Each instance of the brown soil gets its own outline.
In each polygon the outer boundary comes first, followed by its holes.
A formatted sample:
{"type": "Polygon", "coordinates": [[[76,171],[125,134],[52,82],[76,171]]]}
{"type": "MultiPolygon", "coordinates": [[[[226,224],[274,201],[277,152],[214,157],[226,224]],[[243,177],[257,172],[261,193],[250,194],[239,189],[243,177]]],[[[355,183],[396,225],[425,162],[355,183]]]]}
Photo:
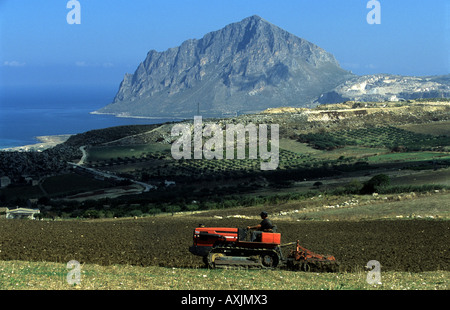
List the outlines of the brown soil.
{"type": "MultiPolygon", "coordinates": [[[[210,226],[229,227],[244,227],[250,224],[254,224],[256,220],[238,219],[212,219],[196,217],[174,217],[168,216],[139,219],[102,221],[54,221],[0,220],[0,260],[49,261],[65,263],[73,259],[83,263],[90,263],[102,265],[117,264],[125,264],[147,266],[152,265],[172,267],[203,267],[201,259],[189,253],[188,248],[191,244],[193,229],[200,223],[210,226]]],[[[277,222],[278,230],[282,235],[282,244],[300,239],[301,245],[317,253],[334,255],[346,271],[362,270],[369,260],[378,260],[384,270],[407,271],[415,272],[437,270],[450,270],[449,249],[449,239],[450,225],[449,221],[403,220],[378,220],[376,221],[342,222],[314,222],[310,221],[292,222],[277,222]]]]}

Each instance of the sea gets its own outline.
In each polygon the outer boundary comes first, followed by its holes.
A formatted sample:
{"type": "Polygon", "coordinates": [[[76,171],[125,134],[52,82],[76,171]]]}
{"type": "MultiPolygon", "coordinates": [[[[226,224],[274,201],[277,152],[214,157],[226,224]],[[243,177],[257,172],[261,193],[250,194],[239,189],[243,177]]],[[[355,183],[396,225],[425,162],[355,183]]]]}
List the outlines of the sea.
{"type": "Polygon", "coordinates": [[[0,87],[0,149],[23,146],[38,143],[36,137],[43,136],[74,134],[82,133],[90,130],[125,125],[154,124],[175,121],[180,119],[140,118],[126,118],[109,115],[90,114],[94,111],[112,102],[119,86],[52,86],[18,86],[0,87]]]}

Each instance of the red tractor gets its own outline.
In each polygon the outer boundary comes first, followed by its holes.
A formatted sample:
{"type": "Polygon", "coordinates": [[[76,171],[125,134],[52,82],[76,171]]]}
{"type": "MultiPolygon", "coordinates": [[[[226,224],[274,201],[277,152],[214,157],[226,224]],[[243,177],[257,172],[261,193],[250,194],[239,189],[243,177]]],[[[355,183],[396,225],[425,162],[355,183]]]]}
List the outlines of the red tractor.
{"type": "Polygon", "coordinates": [[[202,257],[206,265],[210,268],[219,268],[238,267],[275,268],[285,266],[290,269],[308,271],[337,271],[338,264],[333,256],[326,256],[315,253],[300,246],[298,241],[284,244],[281,244],[281,234],[276,232],[276,227],[270,232],[262,232],[257,240],[248,242],[247,237],[248,230],[244,228],[206,227],[200,225],[194,229],[193,240],[193,245],[188,249],[191,253],[202,257]],[[285,259],[281,248],[289,245],[296,245],[296,249],[292,250],[285,259]]]}

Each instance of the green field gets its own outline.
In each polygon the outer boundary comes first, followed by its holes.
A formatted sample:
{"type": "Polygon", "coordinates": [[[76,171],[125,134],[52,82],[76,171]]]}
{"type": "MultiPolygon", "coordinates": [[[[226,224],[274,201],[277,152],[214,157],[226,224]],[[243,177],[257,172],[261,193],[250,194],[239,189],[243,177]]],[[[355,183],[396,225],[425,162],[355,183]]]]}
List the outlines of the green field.
{"type": "Polygon", "coordinates": [[[220,270],[173,268],[157,267],[153,266],[143,267],[123,265],[103,266],[87,264],[81,265],[80,274],[81,285],[67,284],[67,275],[69,271],[64,264],[44,262],[0,261],[0,290],[166,290],[301,290],[448,290],[450,286],[450,271],[438,271],[417,273],[401,272],[381,272],[381,283],[371,284],[367,283],[367,272],[363,271],[352,273],[309,273],[278,270],[220,270]],[[258,281],[261,277],[265,281],[258,281]]]}
{"type": "Polygon", "coordinates": [[[323,152],[319,150],[313,148],[309,146],[305,143],[302,143],[298,141],[291,139],[285,138],[281,138],[279,144],[280,148],[289,151],[300,154],[308,154],[315,155],[322,154],[323,152]]]}
{"type": "Polygon", "coordinates": [[[385,162],[400,162],[421,161],[444,160],[450,160],[450,153],[446,152],[406,152],[404,153],[395,153],[383,154],[372,156],[367,158],[370,163],[385,162]]]}

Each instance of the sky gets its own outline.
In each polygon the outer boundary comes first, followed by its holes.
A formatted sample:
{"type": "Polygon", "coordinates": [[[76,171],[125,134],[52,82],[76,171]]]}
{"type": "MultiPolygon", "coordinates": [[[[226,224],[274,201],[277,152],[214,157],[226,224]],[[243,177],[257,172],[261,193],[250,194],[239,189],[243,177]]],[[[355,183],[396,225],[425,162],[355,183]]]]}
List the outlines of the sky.
{"type": "Polygon", "coordinates": [[[374,7],[367,8],[368,0],[276,0],[118,0],[80,0],[80,24],[68,24],[67,17],[74,7],[67,8],[68,0],[0,0],[0,86],[74,86],[82,85],[118,87],[125,73],[133,73],[151,49],[162,51],[179,45],[187,39],[199,39],[209,32],[221,29],[228,24],[239,21],[249,16],[257,15],[297,36],[316,44],[334,55],[343,68],[359,75],[383,73],[424,76],[450,74],[450,0],[380,0],[380,24],[369,24],[366,17],[374,7]]]}

